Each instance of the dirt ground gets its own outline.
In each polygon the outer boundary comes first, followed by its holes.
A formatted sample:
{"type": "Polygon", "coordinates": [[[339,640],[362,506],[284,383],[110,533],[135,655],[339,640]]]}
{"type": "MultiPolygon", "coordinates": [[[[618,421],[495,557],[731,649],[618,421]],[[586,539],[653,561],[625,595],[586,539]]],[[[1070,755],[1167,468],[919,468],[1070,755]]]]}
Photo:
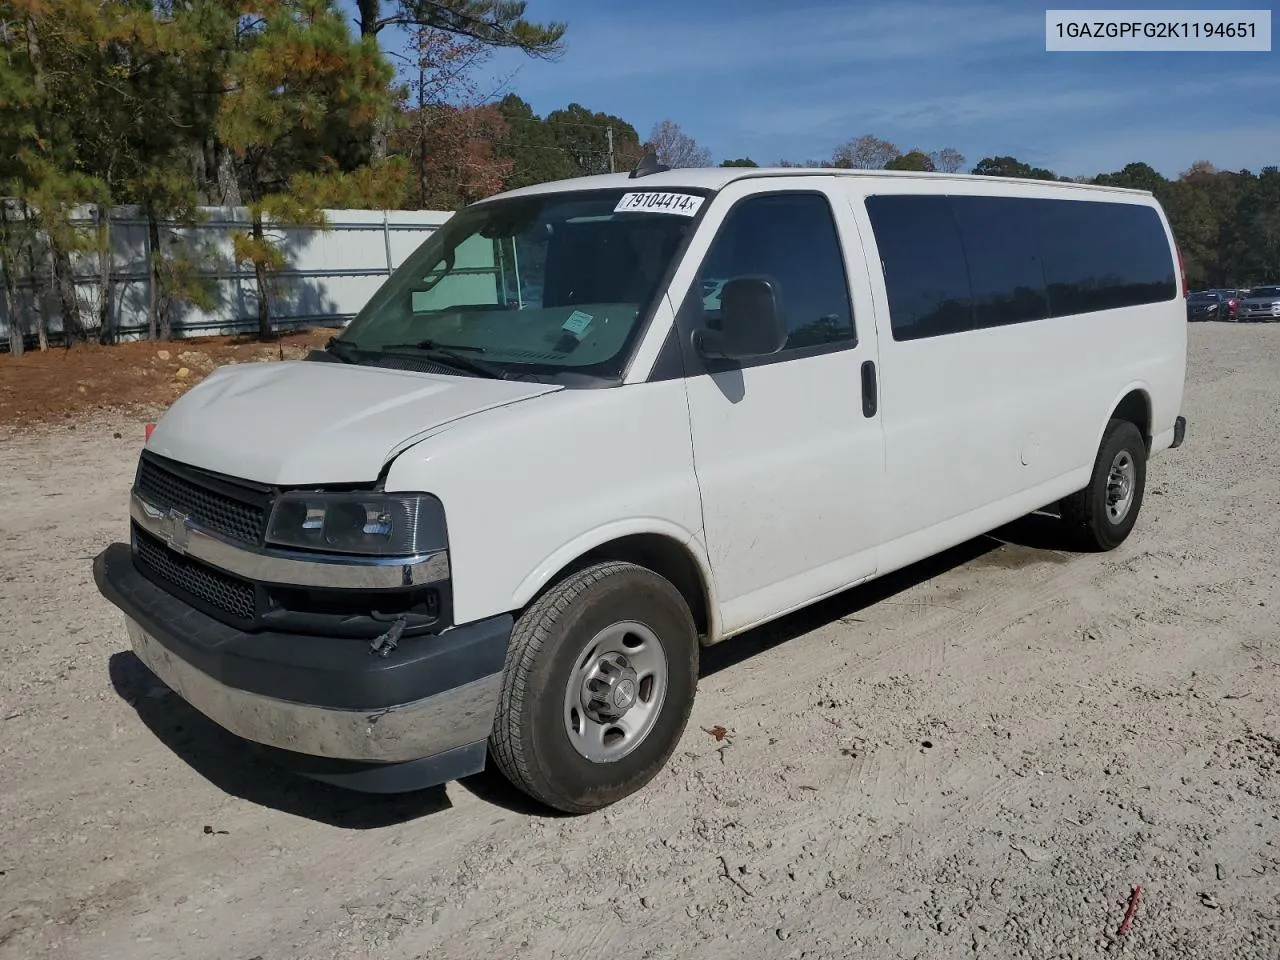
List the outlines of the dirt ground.
{"type": "Polygon", "coordinates": [[[1191,327],[1187,444],[1153,462],[1144,512],[1131,540],[1108,556],[1070,555],[1034,547],[1044,530],[1025,522],[1002,544],[985,539],[707,652],[692,723],[671,765],[643,793],[587,818],[559,818],[531,808],[491,772],[420,796],[370,798],[310,784],[248,759],[240,744],[175,699],[128,652],[120,617],[92,586],[91,557],[126,530],[125,498],[142,438],[141,422],[116,413],[20,433],[0,425],[0,888],[0,959],[287,960],[294,958],[823,958],[1100,957],[1255,960],[1280,958],[1280,416],[1280,327],[1206,324],[1191,327]],[[1116,935],[1137,886],[1142,887],[1127,934],[1116,935]]]}
{"type": "Polygon", "coordinates": [[[0,355],[0,428],[75,421],[87,416],[130,416],[151,419],[186,390],[223,364],[302,358],[311,349],[318,349],[337,330],[318,328],[289,331],[270,343],[251,337],[215,337],[189,338],[172,342],[131,342],[109,346],[82,344],[39,351],[33,349],[16,358],[6,354],[0,355]]]}

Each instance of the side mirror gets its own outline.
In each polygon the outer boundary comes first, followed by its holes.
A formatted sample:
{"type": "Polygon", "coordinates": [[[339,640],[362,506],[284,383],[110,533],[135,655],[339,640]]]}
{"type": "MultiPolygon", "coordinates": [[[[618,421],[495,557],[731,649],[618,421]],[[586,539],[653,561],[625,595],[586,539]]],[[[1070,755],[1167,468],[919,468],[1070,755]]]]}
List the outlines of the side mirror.
{"type": "Polygon", "coordinates": [[[789,333],[783,311],[779,304],[773,280],[762,277],[743,277],[727,281],[721,289],[721,316],[719,329],[700,330],[695,335],[694,344],[701,356],[708,358],[736,360],[772,354],[781,350],[787,341],[789,333]]]}

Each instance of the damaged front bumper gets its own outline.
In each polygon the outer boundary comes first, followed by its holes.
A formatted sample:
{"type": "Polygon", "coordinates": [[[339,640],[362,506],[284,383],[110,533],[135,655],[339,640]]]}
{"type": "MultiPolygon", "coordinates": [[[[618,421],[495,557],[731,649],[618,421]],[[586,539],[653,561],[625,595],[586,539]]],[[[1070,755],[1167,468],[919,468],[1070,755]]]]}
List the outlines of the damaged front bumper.
{"type": "Polygon", "coordinates": [[[352,639],[269,632],[243,632],[205,615],[158,587],[137,570],[128,544],[114,544],[94,560],[95,579],[103,595],[124,612],[133,652],[156,676],[194,708],[235,735],[269,748],[278,760],[305,776],[358,790],[386,792],[421,789],[483,770],[487,743],[499,694],[512,617],[505,615],[446,630],[439,634],[404,639],[387,658],[370,654],[369,644],[352,639]]]}

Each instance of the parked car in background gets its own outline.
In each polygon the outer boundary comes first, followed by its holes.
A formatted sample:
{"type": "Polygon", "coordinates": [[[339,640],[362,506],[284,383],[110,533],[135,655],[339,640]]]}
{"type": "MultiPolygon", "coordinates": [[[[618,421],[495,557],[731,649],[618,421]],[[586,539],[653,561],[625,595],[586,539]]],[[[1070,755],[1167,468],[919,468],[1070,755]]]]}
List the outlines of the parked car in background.
{"type": "Polygon", "coordinates": [[[1186,303],[1187,322],[1218,320],[1225,320],[1233,318],[1235,310],[1235,302],[1231,300],[1221,293],[1216,291],[1200,291],[1188,295],[1186,303]]]}
{"type": "Polygon", "coordinates": [[[1268,285],[1253,288],[1238,307],[1238,319],[1243,322],[1269,322],[1280,321],[1280,286],[1268,285]]]}
{"type": "Polygon", "coordinates": [[[1221,319],[1237,320],[1238,309],[1241,301],[1245,298],[1247,291],[1236,288],[1222,288],[1209,291],[1223,295],[1227,299],[1228,315],[1221,319]]]}

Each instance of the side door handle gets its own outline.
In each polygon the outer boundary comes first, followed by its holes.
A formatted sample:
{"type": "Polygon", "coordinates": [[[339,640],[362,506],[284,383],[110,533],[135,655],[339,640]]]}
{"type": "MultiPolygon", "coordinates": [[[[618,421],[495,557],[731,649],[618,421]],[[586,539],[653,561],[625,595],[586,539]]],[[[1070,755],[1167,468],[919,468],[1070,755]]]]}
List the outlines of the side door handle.
{"type": "Polygon", "coordinates": [[[863,416],[869,418],[875,416],[878,408],[878,394],[875,362],[868,360],[862,363],[861,368],[862,404],[863,416]]]}

